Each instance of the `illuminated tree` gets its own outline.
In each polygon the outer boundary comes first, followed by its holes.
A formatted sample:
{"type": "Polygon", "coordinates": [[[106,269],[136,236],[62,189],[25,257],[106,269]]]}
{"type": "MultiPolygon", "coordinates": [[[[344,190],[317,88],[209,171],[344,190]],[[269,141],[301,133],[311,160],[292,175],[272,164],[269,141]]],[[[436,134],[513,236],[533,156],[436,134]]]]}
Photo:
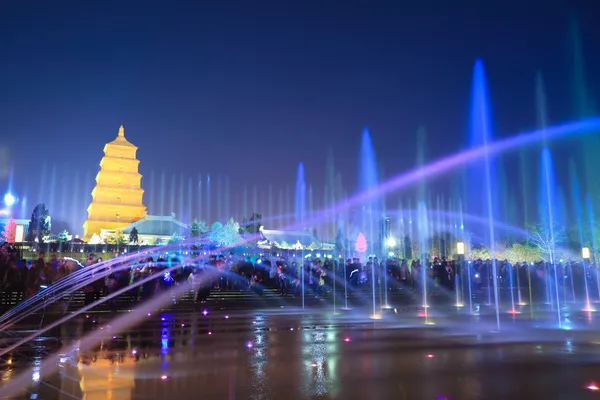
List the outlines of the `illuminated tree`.
{"type": "Polygon", "coordinates": [[[60,243],[64,243],[68,241],[69,234],[68,233],[65,229],[58,234],[58,239],[60,243]]]}
{"type": "Polygon", "coordinates": [[[169,244],[181,242],[184,239],[176,232],[175,231],[169,239],[168,242],[169,244]]]}
{"type": "Polygon", "coordinates": [[[16,229],[17,225],[15,221],[11,216],[10,218],[5,225],[2,234],[2,239],[6,242],[11,244],[15,243],[16,237],[16,229]]]}
{"type": "Polygon", "coordinates": [[[205,221],[199,220],[194,220],[191,225],[190,228],[190,233],[191,237],[197,237],[202,235],[208,232],[209,230],[207,225],[205,221]]]}
{"type": "Polygon", "coordinates": [[[365,253],[367,250],[367,244],[366,239],[362,232],[360,232],[356,240],[355,245],[355,250],[360,253],[365,253]]]}
{"type": "Polygon", "coordinates": [[[224,225],[218,222],[213,223],[210,230],[209,235],[209,239],[216,244],[220,246],[229,246],[239,242],[243,239],[239,233],[240,225],[231,218],[228,223],[224,225]]]}
{"type": "Polygon", "coordinates": [[[122,230],[118,229],[116,230],[115,230],[114,234],[108,237],[107,239],[107,243],[109,244],[113,244],[122,245],[127,244],[127,239],[124,234],[122,230]]]}
{"type": "Polygon", "coordinates": [[[530,226],[529,228],[529,242],[540,250],[540,254],[544,261],[555,262],[555,254],[557,251],[559,245],[565,242],[566,236],[564,228],[554,221],[552,224],[543,223],[530,226]]]}

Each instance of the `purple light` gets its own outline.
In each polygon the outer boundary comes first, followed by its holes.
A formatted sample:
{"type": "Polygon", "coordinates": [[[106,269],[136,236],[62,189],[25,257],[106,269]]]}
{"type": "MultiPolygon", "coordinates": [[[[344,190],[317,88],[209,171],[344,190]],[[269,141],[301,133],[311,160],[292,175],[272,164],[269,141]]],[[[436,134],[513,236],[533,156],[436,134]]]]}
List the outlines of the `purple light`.
{"type": "Polygon", "coordinates": [[[205,316],[208,314],[207,310],[203,310],[202,314],[205,316]]]}
{"type": "Polygon", "coordinates": [[[250,342],[248,342],[246,346],[249,348],[252,348],[253,346],[254,345],[250,342]]]}
{"type": "Polygon", "coordinates": [[[163,375],[162,374],[161,379],[164,380],[168,379],[168,376],[167,375],[163,375]]]}

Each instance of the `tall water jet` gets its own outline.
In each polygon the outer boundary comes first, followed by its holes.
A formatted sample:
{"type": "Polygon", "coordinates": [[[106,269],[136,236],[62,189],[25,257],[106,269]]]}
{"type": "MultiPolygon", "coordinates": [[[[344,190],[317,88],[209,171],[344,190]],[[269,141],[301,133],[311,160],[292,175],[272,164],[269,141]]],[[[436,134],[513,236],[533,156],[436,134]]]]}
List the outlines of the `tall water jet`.
{"type": "MultiPolygon", "coordinates": [[[[426,130],[424,126],[420,126],[417,131],[417,139],[416,143],[417,145],[416,152],[417,158],[416,162],[418,167],[424,167],[426,159],[427,141],[427,134],[426,130]]],[[[417,201],[425,201],[426,197],[426,180],[423,179],[419,181],[417,188],[417,201]]]]}
{"type": "Polygon", "coordinates": [[[412,256],[420,260],[421,260],[420,273],[422,296],[422,303],[426,320],[426,323],[429,323],[428,316],[428,308],[429,306],[427,298],[428,294],[427,285],[428,274],[427,276],[429,244],[428,240],[429,230],[429,224],[426,206],[424,202],[420,201],[417,206],[417,221],[418,243],[418,249],[420,254],[412,256]]]}
{"type": "Polygon", "coordinates": [[[304,166],[301,161],[298,165],[296,182],[295,201],[294,206],[295,214],[295,223],[303,228],[304,228],[304,222],[306,218],[306,199],[307,197],[306,188],[304,166]]]}
{"type": "Polygon", "coordinates": [[[562,327],[559,290],[559,282],[555,256],[555,251],[557,238],[555,230],[557,214],[557,198],[555,178],[551,154],[548,148],[544,147],[541,154],[540,199],[540,220],[542,224],[541,235],[543,240],[547,242],[546,249],[553,274],[553,281],[547,269],[547,284],[549,289],[554,288],[553,292],[550,296],[556,296],[556,307],[559,327],[562,327]]]}
{"type": "MultiPolygon", "coordinates": [[[[330,146],[327,151],[326,168],[326,177],[327,181],[326,185],[325,196],[326,200],[324,206],[328,209],[332,209],[336,203],[336,189],[335,168],[335,164],[333,150],[330,146]]],[[[338,228],[335,213],[331,213],[328,217],[329,227],[329,234],[334,236],[337,232],[338,228]]]]}
{"type": "MultiPolygon", "coordinates": [[[[577,230],[580,249],[581,248],[585,247],[584,238],[584,233],[583,214],[581,202],[581,197],[576,167],[574,162],[571,158],[569,161],[569,170],[571,186],[571,202],[575,207],[575,218],[577,222],[577,230]]],[[[592,312],[589,290],[587,280],[585,276],[585,267],[583,276],[585,299],[585,309],[592,312]]],[[[571,266],[570,270],[573,289],[574,302],[577,302],[574,285],[575,285],[575,281],[573,277],[573,267],[571,266]]]]}
{"type": "MultiPolygon", "coordinates": [[[[370,134],[368,128],[364,128],[362,135],[360,155],[359,188],[362,193],[369,192],[377,187],[377,169],[373,147],[370,134]]],[[[379,221],[377,198],[370,200],[362,205],[360,216],[360,228],[362,232],[367,232],[368,249],[374,250],[376,248],[374,240],[375,234],[376,221],[379,221]]],[[[373,310],[373,317],[376,317],[376,287],[375,283],[377,280],[378,272],[374,262],[371,265],[371,278],[373,310]]]]}
{"type": "Polygon", "coordinates": [[[167,191],[166,184],[166,178],[164,170],[161,173],[160,188],[160,192],[159,190],[160,196],[160,215],[165,215],[165,196],[167,191]]]}
{"type": "Polygon", "coordinates": [[[179,186],[179,199],[177,211],[177,217],[181,220],[185,220],[183,213],[184,209],[184,199],[185,201],[184,192],[184,177],[183,173],[180,173],[179,186]]]}
{"type": "MultiPolygon", "coordinates": [[[[360,155],[359,188],[361,192],[368,192],[374,189],[378,184],[375,156],[370,134],[368,128],[364,128],[362,135],[360,155]]],[[[377,199],[372,199],[362,205],[361,220],[361,230],[368,233],[367,241],[368,240],[370,249],[375,249],[374,241],[375,235],[375,221],[379,221],[378,210],[378,203],[377,199]]]]}
{"type": "Polygon", "coordinates": [[[203,194],[202,191],[202,175],[200,174],[199,173],[198,180],[198,219],[202,219],[203,210],[202,205],[203,194]]]}
{"type": "MultiPolygon", "coordinates": [[[[298,165],[296,182],[295,203],[295,221],[296,225],[305,228],[304,224],[306,215],[306,188],[304,166],[301,161],[298,165]]],[[[305,309],[305,268],[303,264],[304,260],[304,256],[302,253],[301,264],[301,276],[302,308],[305,309]]]]}
{"type": "Polygon", "coordinates": [[[226,175],[224,185],[225,185],[224,196],[224,208],[225,218],[228,222],[232,215],[230,207],[230,185],[229,176],[226,175]]]}
{"type": "Polygon", "coordinates": [[[473,76],[470,137],[471,146],[475,147],[482,146],[484,152],[483,163],[473,163],[469,176],[473,183],[478,182],[484,182],[484,189],[482,195],[478,196],[477,191],[469,193],[469,198],[468,210],[470,214],[479,215],[487,215],[489,227],[486,240],[490,247],[492,268],[492,277],[497,329],[500,330],[500,320],[498,292],[498,277],[496,261],[495,236],[495,230],[494,226],[496,215],[496,187],[493,181],[495,177],[494,163],[489,151],[489,143],[492,139],[492,134],[487,89],[483,64],[481,60],[477,60],[474,67],[473,76]]]}
{"type": "Polygon", "coordinates": [[[218,175],[217,177],[216,188],[216,203],[217,208],[216,215],[216,221],[225,221],[222,207],[223,203],[222,194],[223,196],[222,180],[222,176],[218,175]]]}
{"type": "Polygon", "coordinates": [[[184,221],[189,221],[189,222],[193,221],[193,213],[192,209],[193,199],[193,185],[192,176],[188,177],[187,199],[187,215],[184,221]]]}
{"type": "Polygon", "coordinates": [[[275,215],[274,210],[273,189],[271,184],[269,184],[268,187],[268,208],[267,206],[268,217],[272,222],[271,221],[272,225],[274,220],[275,215]]]}
{"type": "Polygon", "coordinates": [[[211,219],[211,185],[210,176],[211,175],[207,174],[206,183],[206,221],[209,225],[213,222],[211,219]]]}

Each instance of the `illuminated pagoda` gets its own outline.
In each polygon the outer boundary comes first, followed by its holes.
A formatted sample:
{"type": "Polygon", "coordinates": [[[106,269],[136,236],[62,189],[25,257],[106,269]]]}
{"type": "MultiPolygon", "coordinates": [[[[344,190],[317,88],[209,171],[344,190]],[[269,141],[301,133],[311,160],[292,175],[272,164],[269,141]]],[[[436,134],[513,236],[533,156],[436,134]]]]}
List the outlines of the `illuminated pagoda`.
{"type": "Polygon", "coordinates": [[[87,220],[84,224],[84,240],[88,240],[95,234],[99,234],[104,230],[112,230],[121,229],[132,223],[140,220],[145,216],[146,208],[142,201],[143,193],[141,186],[142,175],[138,172],[139,161],[136,157],[137,147],[131,143],[124,137],[124,126],[120,126],[116,139],[106,144],[104,148],[104,156],[100,163],[100,170],[96,177],[96,184],[91,194],[92,200],[87,210],[88,214],[87,220]]]}

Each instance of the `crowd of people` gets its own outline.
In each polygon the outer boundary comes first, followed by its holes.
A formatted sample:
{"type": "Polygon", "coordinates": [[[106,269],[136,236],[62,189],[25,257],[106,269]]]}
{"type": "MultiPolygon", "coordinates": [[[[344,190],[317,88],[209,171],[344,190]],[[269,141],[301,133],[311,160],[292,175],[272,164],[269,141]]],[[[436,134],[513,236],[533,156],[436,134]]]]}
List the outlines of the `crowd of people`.
{"type": "MultiPolygon", "coordinates": [[[[126,257],[118,258],[98,268],[83,288],[86,303],[91,303],[103,295],[131,286],[128,296],[139,302],[173,286],[189,283],[195,302],[204,302],[211,291],[252,291],[261,296],[265,288],[275,289],[280,296],[298,296],[302,293],[319,298],[332,290],[334,280],[351,292],[355,290],[381,290],[386,287],[388,291],[406,291],[418,296],[422,291],[424,281],[429,292],[451,293],[459,290],[463,293],[484,293],[495,285],[502,290],[519,290],[535,301],[544,301],[556,293],[568,300],[600,297],[600,282],[595,265],[583,262],[535,263],[522,262],[513,265],[507,261],[476,260],[472,261],[428,257],[425,262],[392,257],[381,260],[376,257],[369,257],[363,261],[357,257],[345,260],[328,256],[317,258],[311,256],[301,259],[260,255],[253,256],[228,254],[193,255],[182,260],[176,255],[126,257]],[[495,266],[496,280],[493,273],[495,266]],[[134,285],[143,280],[142,284],[134,285]]],[[[30,260],[20,259],[16,250],[6,243],[0,246],[0,287],[3,292],[20,292],[28,297],[77,270],[103,263],[103,259],[91,253],[83,264],[71,259],[40,253],[38,258],[30,260]]]]}

